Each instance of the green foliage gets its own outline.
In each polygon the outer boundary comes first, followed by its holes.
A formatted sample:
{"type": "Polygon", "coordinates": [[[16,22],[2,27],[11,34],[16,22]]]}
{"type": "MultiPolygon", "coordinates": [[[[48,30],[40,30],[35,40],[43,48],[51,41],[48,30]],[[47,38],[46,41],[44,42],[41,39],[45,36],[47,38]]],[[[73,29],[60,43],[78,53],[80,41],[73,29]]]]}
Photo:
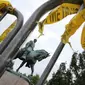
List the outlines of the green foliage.
{"type": "Polygon", "coordinates": [[[48,85],[85,85],[85,51],[82,51],[84,52],[77,54],[79,53],[74,53],[72,56],[71,62],[69,68],[70,69],[66,69],[66,67],[65,63],[61,63],[59,68],[56,73],[53,73],[52,78],[52,80],[51,78],[47,84],[48,85]]]}
{"type": "Polygon", "coordinates": [[[61,64],[57,72],[53,74],[51,81],[50,79],[47,85],[68,85],[65,83],[69,82],[66,80],[66,68],[65,63],[61,63],[61,64]]]}
{"type": "Polygon", "coordinates": [[[38,81],[40,78],[38,74],[37,74],[33,76],[31,76],[29,75],[28,77],[33,85],[36,85],[38,81]]]}

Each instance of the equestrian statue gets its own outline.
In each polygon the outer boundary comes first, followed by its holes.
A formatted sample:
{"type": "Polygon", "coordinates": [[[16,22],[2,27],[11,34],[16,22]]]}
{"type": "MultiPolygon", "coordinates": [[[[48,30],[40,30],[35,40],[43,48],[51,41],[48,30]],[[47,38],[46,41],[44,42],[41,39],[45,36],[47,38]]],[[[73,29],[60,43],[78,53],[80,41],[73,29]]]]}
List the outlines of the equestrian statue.
{"type": "Polygon", "coordinates": [[[21,61],[22,59],[22,62],[18,69],[16,71],[18,72],[21,67],[26,63],[26,67],[32,68],[31,69],[31,75],[33,75],[34,70],[34,66],[37,61],[40,61],[48,57],[49,55],[49,53],[43,49],[39,50],[34,50],[35,42],[38,40],[34,39],[34,41],[29,41],[24,48],[20,49],[16,55],[14,59],[19,58],[21,61]]]}

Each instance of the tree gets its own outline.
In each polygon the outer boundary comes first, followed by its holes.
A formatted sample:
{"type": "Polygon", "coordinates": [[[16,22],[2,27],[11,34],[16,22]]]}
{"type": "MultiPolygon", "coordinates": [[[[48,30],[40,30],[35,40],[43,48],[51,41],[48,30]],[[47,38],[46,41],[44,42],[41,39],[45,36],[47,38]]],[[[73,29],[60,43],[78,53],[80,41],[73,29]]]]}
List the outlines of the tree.
{"type": "Polygon", "coordinates": [[[75,85],[85,85],[85,51],[83,51],[83,52],[79,54],[78,59],[79,57],[79,63],[78,66],[79,64],[79,69],[78,76],[75,82],[75,85]]]}
{"type": "Polygon", "coordinates": [[[65,63],[61,63],[59,68],[56,73],[53,73],[52,77],[53,78],[49,80],[47,84],[48,85],[85,85],[85,51],[82,51],[84,52],[77,54],[79,53],[74,52],[76,53],[73,53],[71,61],[69,68],[69,69],[66,70],[66,68],[65,63]]]}
{"type": "Polygon", "coordinates": [[[33,85],[36,85],[38,81],[40,78],[38,74],[34,75],[36,76],[32,76],[28,75],[28,77],[33,85]]]}
{"type": "Polygon", "coordinates": [[[61,63],[59,68],[57,72],[55,73],[53,73],[52,78],[53,79],[49,80],[48,84],[46,85],[67,85],[66,74],[66,68],[65,63],[61,63]]]}

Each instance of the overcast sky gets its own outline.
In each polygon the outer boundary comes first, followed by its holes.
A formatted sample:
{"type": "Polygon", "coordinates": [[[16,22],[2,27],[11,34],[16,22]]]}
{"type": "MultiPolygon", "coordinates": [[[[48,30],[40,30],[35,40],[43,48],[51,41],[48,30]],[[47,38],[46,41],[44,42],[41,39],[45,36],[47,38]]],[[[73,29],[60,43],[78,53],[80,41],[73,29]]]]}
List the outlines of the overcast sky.
{"type": "MultiPolygon", "coordinates": [[[[51,56],[46,59],[41,61],[42,62],[37,62],[35,66],[35,70],[34,74],[38,74],[41,75],[49,61],[58,45],[59,45],[61,39],[61,35],[62,35],[65,29],[65,26],[74,15],[71,15],[67,17],[61,21],[51,25],[45,25],[44,36],[41,36],[38,40],[36,44],[35,49],[44,49],[49,52],[51,56]]],[[[24,18],[24,24],[27,20],[32,14],[39,6],[47,1],[48,0],[9,0],[15,8],[16,8],[23,14],[24,18]]],[[[59,57],[57,62],[56,63],[50,75],[50,77],[52,73],[57,71],[58,68],[60,63],[62,62],[66,62],[67,60],[67,65],[69,65],[69,61],[70,62],[73,51],[72,50],[68,44],[67,43],[59,57]]],[[[70,38],[70,43],[71,41],[74,50],[80,52],[84,49],[81,48],[80,41],[82,28],[83,24],[76,33],[70,38]]],[[[0,21],[0,34],[9,26],[11,22],[13,22],[15,18],[11,16],[7,16],[1,23],[0,21]],[[9,21],[9,23],[6,22],[9,21]],[[11,17],[13,18],[8,18],[11,17]],[[5,23],[6,25],[3,24],[5,23]]],[[[25,43],[29,41],[29,40],[33,40],[33,39],[38,37],[39,33],[38,32],[38,27],[37,25],[34,31],[26,41],[25,43]]],[[[30,69],[25,67],[24,67],[20,69],[20,72],[28,74],[30,74],[30,69]]],[[[16,70],[20,64],[22,62],[19,60],[17,60],[15,61],[14,70],[16,70]]],[[[25,45],[21,46],[24,47],[24,46],[25,45]]]]}

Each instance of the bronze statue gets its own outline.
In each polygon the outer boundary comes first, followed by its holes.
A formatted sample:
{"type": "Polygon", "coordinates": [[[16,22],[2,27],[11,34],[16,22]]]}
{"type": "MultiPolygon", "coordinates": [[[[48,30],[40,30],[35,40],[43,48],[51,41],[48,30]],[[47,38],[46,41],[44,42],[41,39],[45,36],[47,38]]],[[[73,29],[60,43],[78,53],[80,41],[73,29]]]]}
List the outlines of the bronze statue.
{"type": "Polygon", "coordinates": [[[25,48],[22,50],[24,50],[23,57],[24,59],[26,56],[27,55],[32,51],[34,50],[35,44],[37,41],[37,39],[34,39],[32,42],[32,40],[27,43],[26,44],[25,48]]]}
{"type": "Polygon", "coordinates": [[[26,67],[32,68],[31,69],[31,75],[33,75],[34,70],[34,66],[37,60],[40,61],[48,57],[49,55],[50,54],[46,51],[42,49],[43,50],[34,50],[36,51],[33,50],[28,53],[27,53],[26,57],[23,57],[23,55],[25,51],[24,49],[21,49],[15,58],[15,59],[18,58],[23,61],[19,67],[16,71],[18,72],[21,67],[26,63],[26,67]]]}
{"type": "Polygon", "coordinates": [[[25,47],[21,49],[15,54],[15,58],[20,56],[24,56],[22,57],[26,59],[26,55],[30,53],[30,52],[34,50],[35,44],[37,41],[37,39],[34,39],[32,42],[32,40],[26,43],[25,47]]]}

